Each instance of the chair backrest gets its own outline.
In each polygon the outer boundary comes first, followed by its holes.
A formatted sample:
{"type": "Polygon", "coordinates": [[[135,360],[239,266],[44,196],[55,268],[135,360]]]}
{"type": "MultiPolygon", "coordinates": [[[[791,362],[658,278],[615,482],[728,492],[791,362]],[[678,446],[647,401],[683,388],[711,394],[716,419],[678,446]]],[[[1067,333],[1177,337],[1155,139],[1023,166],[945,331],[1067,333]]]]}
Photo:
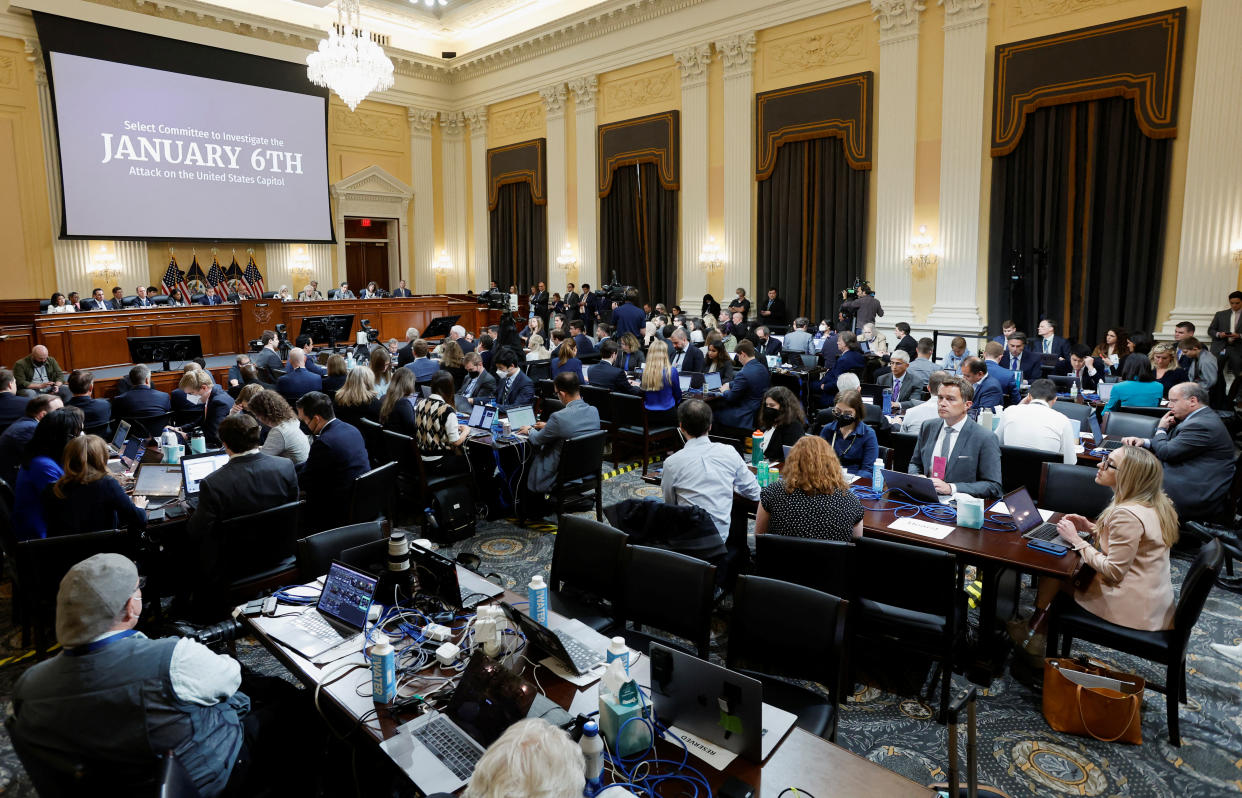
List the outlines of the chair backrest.
{"type": "Polygon", "coordinates": [[[1065,513],[1075,513],[1094,520],[1113,499],[1112,489],[1094,482],[1097,468],[1053,462],[1049,462],[1042,465],[1038,503],[1040,507],[1065,513]]]}
{"type": "Polygon", "coordinates": [[[551,369],[550,360],[545,359],[543,360],[527,361],[525,370],[529,378],[537,383],[543,380],[549,380],[551,376],[551,369]]]}
{"type": "Polygon", "coordinates": [[[851,588],[853,547],[851,543],[795,537],[784,535],[767,534],[755,536],[756,556],[756,572],[759,576],[782,580],[834,595],[849,597],[851,588]]]}
{"type": "Polygon", "coordinates": [[[651,626],[693,642],[698,656],[705,659],[710,655],[710,632],[712,601],[716,568],[702,560],[663,549],[630,545],[626,549],[625,588],[622,609],[624,620],[651,626]]]}
{"type": "Polygon", "coordinates": [[[952,553],[915,545],[864,537],[855,542],[852,596],[903,609],[950,617],[960,594],[956,558],[952,553]]]}
{"type": "Polygon", "coordinates": [[[601,421],[607,419],[611,420],[610,392],[608,389],[589,385],[581,385],[580,390],[581,398],[589,404],[596,408],[600,415],[601,421]]]}
{"type": "Polygon", "coordinates": [[[1159,419],[1166,415],[1169,411],[1167,407],[1155,406],[1134,406],[1126,405],[1124,412],[1130,414],[1144,416],[1159,419]]]}
{"type": "Polygon", "coordinates": [[[534,382],[534,393],[536,397],[545,398],[556,398],[556,393],[553,379],[549,376],[544,378],[536,379],[532,378],[534,382]]]}
{"type": "Polygon", "coordinates": [[[559,399],[553,398],[540,397],[537,401],[538,409],[538,416],[540,420],[547,421],[552,414],[564,408],[564,404],[559,399]]]}
{"type": "Polygon", "coordinates": [[[558,467],[557,484],[562,486],[576,480],[599,480],[601,475],[604,450],[607,439],[607,433],[601,430],[582,434],[563,442],[558,467]]]}
{"type": "Polygon", "coordinates": [[[134,417],[123,419],[131,424],[131,432],[146,437],[156,437],[161,434],[164,428],[172,423],[173,413],[170,412],[152,416],[134,417]]]}
{"type": "Polygon", "coordinates": [[[333,559],[337,559],[342,551],[378,540],[384,537],[385,531],[383,523],[379,521],[370,521],[326,530],[297,540],[297,565],[302,578],[308,581],[316,578],[326,573],[333,559]]]}
{"type": "Polygon", "coordinates": [[[892,449],[893,461],[892,470],[905,472],[908,468],[911,459],[918,439],[918,433],[906,433],[893,430],[888,437],[888,445],[892,449]]]}
{"type": "Polygon", "coordinates": [[[413,437],[388,429],[381,429],[381,435],[383,446],[383,458],[386,462],[396,464],[399,475],[409,476],[418,474],[418,455],[413,437]]]}
{"type": "Polygon", "coordinates": [[[1158,423],[1158,419],[1143,415],[1119,411],[1110,411],[1104,415],[1102,430],[1105,434],[1120,437],[1131,436],[1149,438],[1153,436],[1158,423]]]}
{"type": "Polygon", "coordinates": [[[109,434],[111,426],[111,422],[105,422],[99,425],[84,427],[84,434],[89,435],[96,435],[107,440],[111,439],[109,434]]]}
{"type": "Polygon", "coordinates": [[[1191,565],[1183,582],[1174,615],[1173,629],[1183,648],[1206,602],[1208,596],[1215,582],[1223,561],[1223,548],[1219,540],[1213,539],[1203,544],[1191,565]]]}
{"type": "Polygon", "coordinates": [[[644,400],[641,396],[612,392],[610,396],[613,420],[620,427],[644,428],[644,400]]]}
{"type": "Polygon", "coordinates": [[[52,619],[60,582],[69,569],[86,558],[101,553],[117,553],[133,557],[133,545],[127,532],[122,530],[109,530],[28,540],[16,543],[15,570],[18,582],[21,586],[21,599],[36,625],[52,619]]]}
{"type": "Polygon", "coordinates": [[[349,514],[348,519],[351,525],[384,517],[393,523],[397,484],[398,463],[389,462],[356,477],[350,491],[349,514]]]}
{"type": "Polygon", "coordinates": [[[559,520],[552,558],[549,584],[554,591],[566,586],[576,588],[608,600],[617,606],[622,595],[625,554],[628,537],[625,533],[609,525],[588,518],[572,515],[561,515],[559,520]]]}
{"type": "MultiPolygon", "coordinates": [[[[161,757],[152,756],[148,764],[120,767],[115,762],[93,760],[86,757],[79,757],[29,742],[17,731],[17,719],[11,714],[4,722],[14,749],[38,795],[48,798],[69,798],[76,796],[93,794],[110,795],[141,795],[156,794],[156,788],[163,783],[160,776],[166,765],[161,757]]],[[[162,798],[197,798],[198,792],[158,792],[162,798]]]]}
{"type": "Polygon", "coordinates": [[[247,515],[221,521],[216,534],[221,543],[229,583],[252,575],[263,573],[279,566],[296,556],[296,543],[300,530],[301,515],[306,501],[299,500],[247,515]]]}
{"type": "Polygon", "coordinates": [[[1019,487],[1025,487],[1031,495],[1037,495],[1040,484],[1043,464],[1063,460],[1060,452],[1048,452],[1024,447],[1001,445],[1001,468],[1003,489],[1006,493],[1019,487]]]}
{"type": "Polygon", "coordinates": [[[199,798],[200,794],[188,772],[173,751],[169,751],[162,760],[159,778],[159,798],[199,798]]]}
{"type": "Polygon", "coordinates": [[[1094,409],[1089,405],[1076,403],[1076,402],[1064,400],[1058,400],[1052,406],[1053,409],[1072,419],[1082,422],[1084,431],[1090,416],[1094,413],[1094,409]]]}
{"type": "Polygon", "coordinates": [[[833,702],[840,701],[840,678],[845,647],[845,632],[848,602],[842,598],[800,585],[765,577],[743,575],[738,577],[733,594],[733,610],[730,617],[727,662],[728,668],[760,671],[765,674],[811,680],[827,686],[833,702]],[[807,621],[815,618],[814,624],[808,627],[807,621]]]}
{"type": "Polygon", "coordinates": [[[359,415],[355,424],[362,436],[367,450],[370,462],[374,464],[386,462],[386,451],[382,436],[383,428],[379,423],[359,415]]]}
{"type": "Polygon", "coordinates": [[[878,458],[882,460],[884,464],[884,468],[888,470],[893,470],[893,451],[891,447],[885,446],[877,446],[877,452],[878,458]]]}

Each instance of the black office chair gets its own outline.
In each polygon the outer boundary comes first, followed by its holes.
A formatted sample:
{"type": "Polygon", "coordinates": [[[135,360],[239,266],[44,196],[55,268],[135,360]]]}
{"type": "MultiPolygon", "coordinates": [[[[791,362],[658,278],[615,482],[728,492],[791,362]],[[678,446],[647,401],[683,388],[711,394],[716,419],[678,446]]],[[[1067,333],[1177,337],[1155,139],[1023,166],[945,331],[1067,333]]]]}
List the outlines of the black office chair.
{"type": "Polygon", "coordinates": [[[397,489],[398,464],[389,462],[356,477],[350,489],[349,498],[349,513],[347,517],[350,525],[378,519],[387,520],[390,524],[394,523],[397,489]]]}
{"type": "Polygon", "coordinates": [[[296,551],[305,501],[299,500],[258,512],[220,522],[213,536],[221,542],[223,583],[227,597],[213,596],[213,600],[222,598],[224,603],[221,609],[225,610],[294,581],[298,575],[296,551]]]}
{"type": "MultiPolygon", "coordinates": [[[[855,543],[854,572],[854,617],[852,624],[856,637],[891,646],[904,653],[915,652],[938,660],[941,679],[939,721],[944,722],[950,696],[951,681],[960,642],[965,629],[965,595],[955,556],[951,553],[913,545],[863,537],[855,543]],[[866,578],[876,574],[884,574],[882,579],[866,578]]],[[[928,701],[934,685],[934,678],[929,684],[928,701]]]]}
{"type": "Polygon", "coordinates": [[[383,429],[382,424],[360,415],[355,419],[346,421],[355,426],[361,434],[368,454],[368,459],[373,467],[388,462],[386,445],[383,440],[383,429]]]}
{"type": "Polygon", "coordinates": [[[173,424],[180,427],[201,422],[204,420],[204,409],[202,405],[178,410],[173,412],[173,424]]]}
{"type": "Polygon", "coordinates": [[[1003,492],[1007,493],[1020,487],[1025,487],[1030,495],[1038,495],[1043,465],[1047,463],[1060,463],[1063,458],[1061,452],[1049,452],[1017,446],[1000,445],[1002,481],[1003,492]]]}
{"type": "Polygon", "coordinates": [[[853,579],[852,570],[853,545],[847,542],[812,539],[773,534],[755,536],[756,556],[756,575],[781,580],[833,595],[849,596],[853,579]]]}
{"type": "Polygon", "coordinates": [[[1065,513],[1075,513],[1094,520],[1113,499],[1113,490],[1095,482],[1096,468],[1052,462],[1047,462],[1042,467],[1039,492],[1039,506],[1065,513]]]}
{"type": "Polygon", "coordinates": [[[537,383],[543,380],[551,380],[551,360],[526,361],[526,374],[531,380],[537,383]]]}
{"type": "Polygon", "coordinates": [[[608,525],[577,516],[558,516],[558,528],[553,551],[549,581],[549,607],[559,615],[575,618],[601,633],[612,627],[619,615],[623,588],[623,566],[628,535],[608,525]]]}
{"type": "Polygon", "coordinates": [[[166,306],[171,304],[171,295],[157,294],[149,297],[152,305],[155,306],[166,306]]]}
{"type": "Polygon", "coordinates": [[[584,368],[597,363],[601,361],[601,353],[597,350],[592,352],[578,355],[578,357],[584,368]]]}
{"type": "Polygon", "coordinates": [[[602,496],[602,463],[607,434],[601,430],[580,435],[563,442],[557,472],[557,476],[550,494],[555,502],[558,517],[566,501],[588,494],[593,494],[597,521],[603,521],[602,496]]]}
{"type": "Polygon", "coordinates": [[[1176,605],[1172,630],[1143,631],[1113,624],[1087,611],[1066,595],[1060,595],[1048,617],[1047,656],[1069,656],[1075,637],[1163,665],[1166,669],[1166,683],[1162,685],[1148,680],[1147,687],[1165,694],[1170,740],[1175,747],[1181,744],[1178,702],[1187,703],[1185,664],[1188,641],[1221,567],[1223,552],[1220,541],[1212,540],[1203,545],[1187,573],[1176,605]]]}
{"type": "Polygon", "coordinates": [[[537,411],[538,419],[546,422],[552,414],[564,408],[564,403],[555,398],[548,398],[541,397],[537,399],[538,413],[537,411]]]}
{"type": "Polygon", "coordinates": [[[589,404],[597,409],[600,416],[601,428],[610,433],[614,425],[612,421],[610,391],[605,388],[587,385],[581,385],[580,390],[581,398],[589,404]]]}
{"type": "Polygon", "coordinates": [[[190,304],[195,305],[201,304],[205,294],[192,294],[190,298],[190,304]]]}
{"type": "Polygon", "coordinates": [[[655,451],[664,452],[677,448],[680,441],[677,426],[668,424],[652,426],[642,396],[612,393],[611,397],[612,415],[616,425],[613,432],[614,438],[614,462],[617,462],[616,443],[619,438],[641,439],[642,465],[642,474],[646,475],[653,444],[659,441],[664,441],[666,445],[655,447],[655,451]]]}
{"type": "Polygon", "coordinates": [[[708,659],[710,652],[710,631],[716,568],[702,560],[662,549],[631,545],[626,548],[624,588],[619,625],[628,645],[646,654],[653,640],[693,653],[703,659],[708,659]],[[657,637],[642,631],[641,626],[651,626],[691,642],[689,646],[679,640],[657,637]],[[632,621],[634,629],[626,628],[632,621]]]}
{"type": "Polygon", "coordinates": [[[51,304],[51,299],[45,299],[43,300],[39,300],[39,313],[46,314],[51,304]]]}
{"type": "Polygon", "coordinates": [[[123,419],[131,424],[131,435],[137,435],[149,438],[155,438],[161,435],[165,427],[173,423],[173,413],[169,412],[164,414],[123,419]]]}
{"type": "Polygon", "coordinates": [[[169,751],[162,760],[159,774],[159,798],[199,798],[200,794],[188,772],[173,751],[169,751]]]}
{"type": "Polygon", "coordinates": [[[877,447],[877,452],[878,458],[882,460],[884,469],[893,470],[893,460],[894,456],[892,447],[882,445],[877,447]]]}
{"type": "Polygon", "coordinates": [[[1114,410],[1104,414],[1102,428],[1103,433],[1112,436],[1121,437],[1132,436],[1144,438],[1152,438],[1157,427],[1158,419],[1143,415],[1114,410]]]}
{"type": "Polygon", "coordinates": [[[107,441],[110,437],[111,422],[105,422],[105,423],[93,426],[85,427],[84,432],[85,435],[95,435],[103,438],[107,441]]]}
{"type": "Polygon", "coordinates": [[[333,559],[338,559],[342,551],[385,538],[385,528],[381,521],[370,521],[336,528],[316,533],[298,540],[296,557],[300,578],[305,581],[310,581],[326,573],[333,559]]]}
{"type": "Polygon", "coordinates": [[[845,638],[848,602],[833,595],[775,579],[744,575],[737,579],[729,628],[727,667],[763,682],[763,701],[794,714],[799,728],[831,741],[836,741],[846,649],[845,638]],[[828,698],[809,688],[794,684],[777,677],[815,682],[826,687],[828,698]],[[816,619],[810,628],[806,622],[808,618],[816,619]]]}
{"type": "Polygon", "coordinates": [[[1158,420],[1168,414],[1169,410],[1167,407],[1155,406],[1135,406],[1125,405],[1124,412],[1128,414],[1144,416],[1154,418],[1158,420]]]}
{"type": "Polygon", "coordinates": [[[1062,399],[1055,402],[1052,406],[1052,408],[1073,420],[1077,420],[1081,422],[1081,429],[1086,430],[1090,418],[1095,412],[1092,406],[1085,404],[1080,404],[1062,399]]]}
{"type": "Polygon", "coordinates": [[[918,438],[918,433],[909,433],[893,431],[889,433],[888,444],[892,451],[893,463],[893,471],[907,472],[918,438]]]}

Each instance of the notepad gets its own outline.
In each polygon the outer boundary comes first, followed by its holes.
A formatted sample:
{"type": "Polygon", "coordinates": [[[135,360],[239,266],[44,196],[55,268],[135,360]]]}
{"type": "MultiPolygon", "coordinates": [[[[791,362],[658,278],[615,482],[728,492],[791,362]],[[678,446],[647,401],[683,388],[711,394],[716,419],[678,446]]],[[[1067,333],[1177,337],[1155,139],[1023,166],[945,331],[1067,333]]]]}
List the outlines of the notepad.
{"type": "Polygon", "coordinates": [[[907,532],[935,539],[943,539],[955,530],[955,527],[926,521],[914,518],[901,518],[888,525],[890,529],[907,532]]]}

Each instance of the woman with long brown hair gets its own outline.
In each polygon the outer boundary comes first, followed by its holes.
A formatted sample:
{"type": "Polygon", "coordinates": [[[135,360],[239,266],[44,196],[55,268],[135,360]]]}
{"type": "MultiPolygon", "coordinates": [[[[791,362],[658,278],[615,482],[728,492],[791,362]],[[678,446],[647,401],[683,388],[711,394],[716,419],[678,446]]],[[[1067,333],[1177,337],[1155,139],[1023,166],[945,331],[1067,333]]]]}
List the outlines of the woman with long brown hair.
{"type": "Polygon", "coordinates": [[[392,358],[386,349],[380,347],[373,350],[370,354],[369,363],[373,378],[376,395],[382,398],[386,392],[392,375],[392,358]]]}
{"type": "Polygon", "coordinates": [[[455,388],[459,388],[464,380],[466,372],[464,365],[464,354],[459,344],[453,340],[447,340],[442,344],[441,353],[440,369],[449,373],[452,377],[455,388]]]}
{"type": "Polygon", "coordinates": [[[577,357],[577,344],[574,338],[566,335],[558,348],[558,354],[552,368],[552,379],[558,374],[567,371],[575,373],[581,383],[585,382],[581,362],[577,357]]]}
{"type": "Polygon", "coordinates": [[[401,368],[396,371],[381,405],[378,421],[387,429],[412,437],[416,435],[414,410],[415,402],[419,399],[415,375],[409,368],[401,368]]]}
{"type": "Polygon", "coordinates": [[[147,526],[146,497],[129,497],[122,486],[108,471],[108,447],[103,439],[92,434],[71,439],[63,450],[63,475],[45,490],[42,498],[48,536],[55,536],[116,529],[125,526],[132,530],[141,530],[147,526]]]}
{"type": "Polygon", "coordinates": [[[297,466],[305,462],[309,457],[310,442],[293,410],[285,399],[278,392],[268,390],[260,393],[249,401],[247,411],[264,427],[268,429],[268,433],[260,451],[265,454],[287,458],[297,466]]]}
{"type": "Polygon", "coordinates": [[[776,534],[825,540],[847,541],[862,536],[863,507],[857,497],[848,489],[841,466],[831,445],[822,438],[806,435],[793,446],[781,469],[780,479],[762,489],[756,514],[755,535],[776,534]]]}

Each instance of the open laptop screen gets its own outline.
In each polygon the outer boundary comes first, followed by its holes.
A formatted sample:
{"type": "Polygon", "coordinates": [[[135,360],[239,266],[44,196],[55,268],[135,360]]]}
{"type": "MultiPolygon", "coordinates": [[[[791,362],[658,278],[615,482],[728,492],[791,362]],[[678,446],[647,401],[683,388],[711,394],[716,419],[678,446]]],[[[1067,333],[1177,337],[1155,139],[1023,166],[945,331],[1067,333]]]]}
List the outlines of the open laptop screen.
{"type": "Polygon", "coordinates": [[[1013,521],[1018,528],[1019,532],[1024,534],[1043,523],[1043,519],[1025,487],[1021,487],[1004,496],[1005,502],[1009,509],[1013,521]]]}
{"type": "Polygon", "coordinates": [[[117,428],[111,442],[112,449],[117,452],[121,451],[126,441],[132,425],[127,421],[121,420],[118,424],[117,428]]]}
{"type": "Polygon", "coordinates": [[[704,390],[719,390],[722,385],[721,374],[718,372],[708,372],[704,374],[704,390]]]}
{"type": "Polygon", "coordinates": [[[692,377],[684,374],[679,374],[680,389],[684,392],[691,390],[692,384],[692,377]]]}
{"type": "Polygon", "coordinates": [[[133,493],[137,495],[170,497],[179,495],[182,483],[182,471],[180,465],[169,465],[148,463],[139,467],[133,493]]]}
{"type": "Polygon", "coordinates": [[[507,728],[527,715],[537,692],[535,687],[497,662],[479,652],[471,658],[445,712],[463,730],[484,748],[492,744],[507,728]]]}
{"type": "Polygon", "coordinates": [[[510,407],[506,412],[508,418],[512,429],[516,430],[522,427],[533,426],[536,420],[533,407],[530,406],[510,407]]]}
{"type": "Polygon", "coordinates": [[[197,495],[199,491],[199,483],[229,461],[228,453],[214,453],[208,455],[192,457],[183,457],[181,465],[183,470],[185,490],[187,496],[197,495]]]}
{"type": "Polygon", "coordinates": [[[374,595],[378,579],[368,574],[335,561],[330,567],[317,606],[318,611],[338,620],[353,628],[362,629],[366,620],[374,595]]]}

